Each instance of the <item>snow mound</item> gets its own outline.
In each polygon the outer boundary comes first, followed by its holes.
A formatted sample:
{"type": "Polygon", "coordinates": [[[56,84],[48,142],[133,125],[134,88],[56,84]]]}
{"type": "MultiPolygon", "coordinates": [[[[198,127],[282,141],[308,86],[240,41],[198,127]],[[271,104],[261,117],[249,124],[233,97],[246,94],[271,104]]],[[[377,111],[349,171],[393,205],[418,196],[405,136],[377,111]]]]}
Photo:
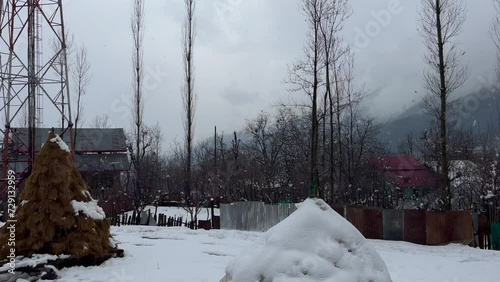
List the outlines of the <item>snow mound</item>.
{"type": "Polygon", "coordinates": [[[248,250],[234,260],[226,267],[227,281],[238,282],[315,282],[319,281],[328,282],[391,282],[391,278],[384,261],[358,230],[323,201],[319,199],[307,199],[289,217],[266,232],[264,242],[248,250]]]}
{"type": "Polygon", "coordinates": [[[102,208],[98,206],[97,201],[93,200],[92,200],[88,202],[80,202],[72,199],[71,204],[77,216],[80,212],[81,212],[86,215],[86,216],[95,220],[101,220],[105,219],[105,214],[102,208]]]}

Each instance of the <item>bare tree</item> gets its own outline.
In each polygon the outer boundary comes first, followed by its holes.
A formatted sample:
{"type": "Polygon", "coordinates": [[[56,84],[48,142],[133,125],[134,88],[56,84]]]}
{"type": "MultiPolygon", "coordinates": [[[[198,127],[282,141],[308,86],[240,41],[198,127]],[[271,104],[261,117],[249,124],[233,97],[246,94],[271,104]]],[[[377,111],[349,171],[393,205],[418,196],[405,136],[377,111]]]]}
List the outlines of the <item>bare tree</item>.
{"type": "Polygon", "coordinates": [[[290,195],[294,199],[301,198],[308,193],[302,189],[304,183],[307,183],[308,175],[308,160],[310,160],[310,140],[311,125],[310,120],[311,113],[301,108],[299,112],[297,109],[281,109],[281,115],[285,121],[287,130],[286,130],[281,138],[285,139],[286,144],[283,147],[283,157],[285,173],[290,179],[290,195]]]}
{"type": "Polygon", "coordinates": [[[144,183],[145,190],[150,196],[148,200],[148,205],[153,203],[157,206],[159,203],[160,197],[163,190],[163,184],[165,179],[165,175],[162,172],[162,144],[164,137],[160,126],[158,122],[155,126],[144,126],[148,128],[148,132],[147,137],[150,143],[149,151],[148,151],[143,159],[142,172],[146,179],[148,179],[147,183],[144,183]]]}
{"type": "MultiPolygon", "coordinates": [[[[59,39],[55,38],[54,37],[50,43],[50,47],[56,56],[56,63],[54,69],[59,76],[61,77],[61,81],[65,80],[63,69],[64,70],[66,63],[68,68],[68,72],[71,72],[74,65],[75,40],[73,34],[66,30],[65,34],[66,42],[66,56],[63,55],[63,53],[60,53],[61,49],[62,49],[60,45],[61,43],[59,39]]],[[[61,112],[65,113],[65,103],[68,102],[64,100],[66,96],[60,95],[61,100],[60,102],[62,107],[61,112]]],[[[61,116],[61,128],[65,128],[65,120],[64,116],[61,116]]],[[[60,86],[63,87],[63,81],[60,86]]]]}
{"type": "Polygon", "coordinates": [[[109,116],[106,114],[102,114],[104,115],[97,115],[93,118],[92,122],[92,126],[93,128],[102,129],[109,128],[111,127],[110,120],[109,116]]]}
{"type": "MultiPolygon", "coordinates": [[[[343,84],[342,90],[345,98],[345,105],[341,105],[337,104],[337,111],[341,111],[341,107],[347,109],[346,126],[345,142],[346,152],[346,170],[347,182],[345,186],[348,188],[354,187],[355,167],[356,162],[355,153],[356,149],[355,132],[358,127],[354,124],[359,121],[362,117],[356,117],[358,106],[363,97],[363,91],[355,88],[354,81],[354,70],[355,66],[354,53],[349,48],[345,49],[345,54],[342,54],[345,58],[341,67],[343,84]]],[[[342,156],[342,151],[340,151],[338,155],[342,156]]],[[[338,183],[341,183],[342,178],[340,178],[338,183]]],[[[344,158],[340,157],[338,158],[341,160],[344,158]]],[[[371,123],[368,120],[367,123],[371,123]]]]}
{"type": "MultiPolygon", "coordinates": [[[[73,57],[75,50],[75,39],[74,34],[70,33],[67,29],[65,33],[66,35],[66,46],[67,50],[66,52],[68,59],[68,67],[70,67],[74,65],[74,55],[73,57]]],[[[61,41],[54,37],[50,43],[50,46],[53,52],[57,54],[60,50],[61,49],[60,42],[61,41]]],[[[57,65],[56,63],[57,70],[56,70],[59,75],[60,75],[61,71],[60,70],[61,64],[65,63],[63,62],[64,59],[60,53],[59,55],[56,59],[58,63],[57,65]]]]}
{"type": "MultiPolygon", "coordinates": [[[[192,187],[192,174],[191,176],[192,164],[193,138],[194,132],[194,118],[196,99],[196,95],[194,89],[194,69],[193,52],[195,37],[195,26],[196,26],[194,17],[195,11],[195,0],[185,0],[186,16],[183,28],[183,53],[184,81],[182,94],[184,107],[184,111],[185,147],[186,153],[185,184],[185,193],[186,207],[191,208],[192,202],[192,197],[191,193],[192,187]]],[[[191,211],[191,221],[195,220],[195,217],[191,211]]]]}
{"type": "MultiPolygon", "coordinates": [[[[132,57],[134,84],[134,92],[132,101],[133,103],[133,120],[135,127],[135,144],[137,157],[140,153],[141,134],[143,123],[143,112],[144,108],[143,93],[143,50],[144,28],[144,0],[134,0],[133,5],[133,11],[131,21],[131,28],[133,39],[133,46],[134,48],[132,57]]],[[[140,161],[138,158],[136,161],[139,166],[140,161]]]]}
{"type": "Polygon", "coordinates": [[[137,153],[134,149],[136,138],[135,131],[127,136],[129,149],[131,153],[132,160],[131,165],[133,165],[136,172],[129,175],[127,181],[131,186],[133,197],[134,205],[137,211],[143,210],[144,206],[151,203],[152,195],[150,188],[151,187],[148,178],[148,171],[151,163],[150,158],[152,152],[152,148],[155,136],[154,132],[155,128],[144,124],[141,127],[139,148],[137,153]],[[138,158],[142,162],[138,165],[137,163],[138,158]]]}
{"type": "Polygon", "coordinates": [[[378,137],[379,136],[380,128],[375,119],[371,117],[363,115],[360,109],[354,108],[353,113],[353,118],[356,122],[353,123],[352,132],[349,128],[350,126],[350,118],[346,119],[344,125],[347,129],[343,131],[344,139],[348,139],[353,138],[352,147],[348,148],[347,153],[351,156],[350,167],[346,167],[347,175],[351,170],[350,189],[345,190],[343,194],[345,202],[373,206],[383,206],[382,199],[388,195],[385,194],[386,190],[384,187],[375,188],[370,177],[370,171],[372,164],[370,160],[373,156],[382,155],[386,153],[384,144],[381,143],[378,137]]]}
{"type": "Polygon", "coordinates": [[[416,150],[416,142],[415,137],[413,133],[413,131],[409,132],[410,133],[405,134],[405,138],[402,140],[398,146],[398,150],[400,154],[411,156],[415,156],[416,150]]]}
{"type": "Polygon", "coordinates": [[[301,9],[306,18],[308,29],[306,45],[304,49],[305,58],[294,64],[289,68],[289,77],[287,82],[293,87],[289,90],[296,91],[303,91],[311,98],[311,117],[310,158],[310,167],[309,171],[310,191],[311,196],[317,196],[320,189],[318,189],[319,183],[318,155],[319,145],[319,128],[318,105],[318,97],[321,85],[322,61],[322,46],[321,29],[322,21],[326,16],[328,4],[326,0],[301,0],[301,9]]]}
{"type": "Polygon", "coordinates": [[[447,104],[450,94],[455,90],[464,84],[468,76],[466,67],[460,66],[460,58],[465,54],[458,50],[458,45],[457,38],[460,34],[465,21],[466,13],[465,7],[463,2],[458,0],[422,0],[422,7],[420,13],[420,27],[419,31],[424,40],[427,51],[425,57],[425,61],[428,65],[428,69],[424,74],[424,83],[429,95],[425,101],[429,109],[433,110],[436,116],[439,116],[440,128],[440,186],[442,194],[442,205],[444,209],[451,209],[451,197],[448,170],[448,164],[449,160],[447,146],[447,104]]]}
{"type": "Polygon", "coordinates": [[[74,68],[72,74],[74,82],[74,88],[73,90],[76,97],[76,110],[74,126],[74,142],[77,143],[78,129],[83,123],[82,117],[83,115],[83,106],[81,102],[82,96],[86,96],[87,88],[90,84],[91,80],[90,68],[91,68],[87,55],[87,50],[85,46],[81,45],[78,50],[76,55],[74,68]]]}
{"type": "MultiPolygon", "coordinates": [[[[322,19],[320,27],[321,39],[323,43],[323,47],[322,51],[324,54],[323,58],[325,82],[323,129],[323,139],[326,140],[326,121],[327,103],[329,108],[330,140],[330,175],[329,179],[331,191],[331,198],[334,194],[334,176],[335,172],[334,165],[334,144],[333,140],[334,124],[333,120],[334,116],[334,108],[332,96],[332,87],[334,84],[338,96],[340,95],[338,86],[340,82],[336,78],[336,72],[344,52],[342,46],[342,41],[339,35],[344,26],[345,21],[351,16],[352,12],[351,8],[347,0],[334,0],[326,3],[325,15],[322,19]]],[[[340,129],[340,115],[338,110],[337,122],[340,129]]],[[[339,157],[341,154],[341,143],[338,141],[339,157]]],[[[322,150],[326,151],[326,145],[325,143],[322,150]]],[[[340,130],[337,131],[340,137],[340,130]]],[[[325,152],[322,154],[324,159],[325,152]]],[[[340,176],[339,181],[340,184],[340,176]]]]}
{"type": "Polygon", "coordinates": [[[29,121],[29,117],[28,108],[26,104],[24,105],[22,105],[19,113],[19,117],[17,120],[17,126],[23,128],[28,128],[29,121]]]}
{"type": "Polygon", "coordinates": [[[278,116],[277,120],[273,125],[268,113],[261,112],[257,118],[248,122],[245,131],[251,138],[244,146],[251,159],[255,161],[254,167],[258,170],[258,185],[265,199],[271,202],[276,202],[281,192],[281,187],[286,185],[286,180],[280,174],[281,166],[283,165],[282,154],[282,149],[285,139],[282,133],[285,131],[286,124],[284,119],[278,116]]]}
{"type": "MultiPolygon", "coordinates": [[[[141,169],[141,159],[146,153],[144,144],[149,144],[144,140],[146,131],[143,127],[144,94],[143,91],[143,57],[144,21],[144,0],[134,0],[130,26],[133,40],[133,52],[132,56],[133,74],[133,88],[132,105],[134,129],[133,132],[134,145],[132,159],[136,174],[135,181],[135,190],[138,195],[142,195],[144,191],[143,186],[144,178],[141,169]]],[[[145,203],[137,201],[136,207],[139,209],[145,203]]]]}

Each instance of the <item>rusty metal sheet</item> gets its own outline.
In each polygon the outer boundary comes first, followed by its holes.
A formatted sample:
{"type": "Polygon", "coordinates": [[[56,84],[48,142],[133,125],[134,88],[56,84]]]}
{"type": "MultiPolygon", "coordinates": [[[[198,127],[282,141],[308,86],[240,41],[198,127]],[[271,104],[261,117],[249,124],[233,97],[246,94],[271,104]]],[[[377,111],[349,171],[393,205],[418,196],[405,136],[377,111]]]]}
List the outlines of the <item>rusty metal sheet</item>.
{"type": "Polygon", "coordinates": [[[433,211],[426,211],[426,236],[428,245],[439,245],[447,243],[449,239],[449,227],[447,221],[447,217],[445,212],[433,211]]]}
{"type": "Polygon", "coordinates": [[[215,216],[211,219],[213,220],[212,224],[213,229],[220,229],[221,227],[221,217],[219,216],[215,216]]]}
{"type": "Polygon", "coordinates": [[[383,217],[381,209],[367,209],[351,207],[346,208],[347,214],[347,220],[357,228],[366,238],[371,239],[383,239],[383,217]]]}
{"type": "Polygon", "coordinates": [[[364,216],[363,209],[359,208],[351,207],[347,207],[346,212],[346,219],[357,229],[364,235],[363,230],[364,220],[364,216]]]}
{"type": "Polygon", "coordinates": [[[332,209],[336,211],[337,213],[343,217],[345,217],[344,210],[345,212],[344,207],[344,205],[340,204],[335,204],[331,205],[332,209]]]}
{"type": "Polygon", "coordinates": [[[383,240],[383,213],[381,209],[363,209],[364,216],[363,229],[363,234],[366,238],[371,239],[378,239],[383,240]]]}
{"type": "Polygon", "coordinates": [[[211,221],[209,220],[198,220],[198,229],[210,230],[211,228],[211,221]]]}
{"type": "Polygon", "coordinates": [[[426,243],[426,212],[417,210],[404,210],[403,216],[404,218],[404,241],[425,245],[426,243]]]}
{"type": "Polygon", "coordinates": [[[468,211],[447,211],[446,214],[448,237],[448,242],[452,242],[467,243],[471,244],[474,240],[474,230],[473,225],[472,214],[468,211]]]}

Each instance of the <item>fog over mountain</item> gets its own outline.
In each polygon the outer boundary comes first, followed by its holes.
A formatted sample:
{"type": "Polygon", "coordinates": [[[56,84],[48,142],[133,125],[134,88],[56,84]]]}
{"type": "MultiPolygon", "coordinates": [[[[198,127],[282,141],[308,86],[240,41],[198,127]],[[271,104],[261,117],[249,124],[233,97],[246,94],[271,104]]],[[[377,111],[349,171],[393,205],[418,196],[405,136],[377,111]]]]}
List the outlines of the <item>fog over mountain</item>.
{"type": "MultiPolygon", "coordinates": [[[[474,93],[460,97],[450,102],[450,110],[448,114],[449,120],[449,124],[455,128],[465,130],[472,130],[473,133],[483,133],[488,131],[498,136],[500,133],[500,93],[497,88],[487,87],[474,92],[474,93]]],[[[386,142],[393,153],[397,152],[398,146],[405,138],[407,134],[411,133],[417,138],[421,138],[424,132],[432,127],[432,122],[436,122],[436,118],[426,110],[424,104],[420,101],[399,114],[382,121],[381,124],[381,135],[386,142]]]]}

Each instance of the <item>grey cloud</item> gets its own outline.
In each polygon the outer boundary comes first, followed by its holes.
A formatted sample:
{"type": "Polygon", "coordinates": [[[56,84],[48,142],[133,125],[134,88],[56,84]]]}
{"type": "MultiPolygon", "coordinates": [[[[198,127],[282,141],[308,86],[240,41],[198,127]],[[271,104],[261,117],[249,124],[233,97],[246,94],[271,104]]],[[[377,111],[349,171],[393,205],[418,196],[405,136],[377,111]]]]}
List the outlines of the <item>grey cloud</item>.
{"type": "Polygon", "coordinates": [[[257,102],[260,98],[258,92],[252,92],[244,90],[240,88],[234,83],[226,87],[222,96],[231,106],[244,106],[246,107],[251,106],[257,102]]]}
{"type": "MultiPolygon", "coordinates": [[[[215,124],[230,131],[242,126],[262,109],[270,111],[270,105],[285,97],[285,85],[281,84],[286,75],[286,64],[302,57],[306,30],[305,21],[298,8],[299,0],[199,0],[197,15],[197,42],[195,46],[196,88],[199,98],[196,138],[211,136],[215,124]],[[226,7],[230,8],[221,16],[216,7],[226,7]],[[228,120],[228,113],[239,113],[228,120]]],[[[94,115],[108,113],[116,126],[129,127],[130,121],[121,119],[119,114],[114,114],[110,106],[114,101],[131,92],[131,37],[129,29],[131,1],[115,0],[87,0],[83,1],[69,1],[65,9],[66,22],[78,41],[87,45],[92,66],[93,80],[85,100],[93,106],[86,106],[86,120],[91,120],[94,115]]],[[[356,80],[359,85],[376,94],[369,97],[371,112],[381,116],[391,115],[422,96],[423,51],[422,43],[417,31],[417,11],[419,0],[400,0],[403,9],[400,14],[392,16],[390,23],[384,27],[356,57],[356,80]]],[[[181,110],[182,102],[180,94],[182,82],[181,28],[184,17],[183,0],[152,0],[146,2],[146,23],[145,54],[146,62],[153,70],[159,62],[166,65],[169,77],[149,91],[146,106],[146,118],[148,123],[160,122],[168,143],[176,136],[182,136],[181,110]]],[[[468,0],[469,7],[466,26],[461,37],[462,47],[467,53],[464,59],[471,71],[471,79],[461,92],[476,88],[479,76],[492,72],[494,57],[494,50],[488,31],[493,14],[490,1],[468,0]]],[[[345,25],[344,37],[347,42],[353,43],[356,28],[362,29],[374,19],[373,14],[386,8],[390,0],[351,0],[354,14],[345,25]]]]}

